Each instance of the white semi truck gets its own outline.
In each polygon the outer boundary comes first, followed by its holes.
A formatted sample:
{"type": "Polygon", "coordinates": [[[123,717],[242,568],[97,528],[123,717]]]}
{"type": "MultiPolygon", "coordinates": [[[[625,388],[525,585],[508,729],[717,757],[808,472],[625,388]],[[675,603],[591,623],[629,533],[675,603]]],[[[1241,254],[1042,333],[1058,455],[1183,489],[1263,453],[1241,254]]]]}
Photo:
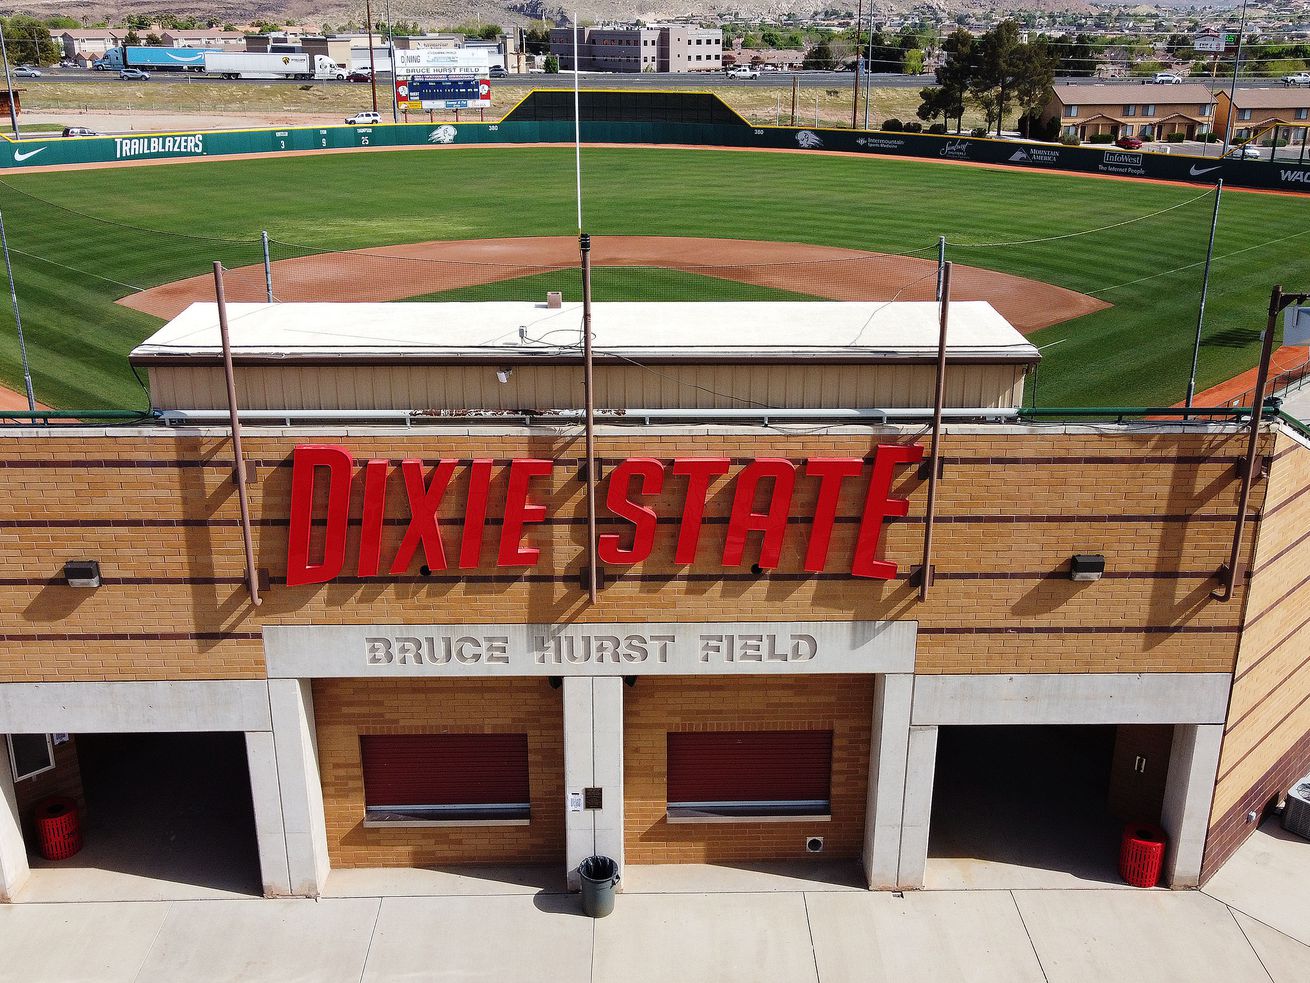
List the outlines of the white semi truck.
{"type": "Polygon", "coordinates": [[[279,53],[211,51],[204,54],[204,70],[206,74],[229,79],[278,79],[287,78],[307,80],[314,79],[326,80],[330,79],[345,80],[347,73],[346,67],[336,64],[327,56],[302,53],[279,53]]]}

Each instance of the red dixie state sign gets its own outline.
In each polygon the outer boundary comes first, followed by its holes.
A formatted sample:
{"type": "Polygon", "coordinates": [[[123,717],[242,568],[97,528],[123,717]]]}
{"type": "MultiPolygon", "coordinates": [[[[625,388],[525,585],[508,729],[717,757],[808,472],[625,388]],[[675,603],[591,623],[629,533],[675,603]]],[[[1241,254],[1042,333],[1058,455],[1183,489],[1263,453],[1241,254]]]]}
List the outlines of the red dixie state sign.
{"type": "MultiPolygon", "coordinates": [[[[427,477],[423,460],[375,460],[365,463],[356,576],[377,577],[382,569],[381,545],[389,478],[399,471],[410,512],[406,532],[385,570],[390,576],[405,575],[420,547],[428,570],[472,569],[480,565],[486,536],[488,499],[493,475],[493,460],[438,460],[427,477]],[[458,466],[467,469],[468,487],[457,557],[447,558],[436,515],[458,466]]],[[[801,464],[782,458],[757,458],[738,471],[721,561],[723,567],[742,566],[748,533],[762,532],[759,567],[774,568],[779,564],[798,472],[819,481],[803,566],[807,572],[824,572],[842,483],[863,473],[864,459],[814,457],[801,464]],[[767,483],[768,499],[764,511],[754,511],[760,484],[767,483]]],[[[729,473],[729,458],[677,458],[670,462],[640,457],[623,460],[610,471],[603,504],[613,516],[632,525],[627,536],[606,532],[598,537],[597,554],[603,564],[639,563],[651,554],[658,517],[654,508],[641,500],[661,493],[669,475],[688,479],[673,561],[688,566],[703,558],[699,547],[707,495],[712,479],[729,473]]],[[[298,445],[293,453],[286,584],[292,586],[332,581],[346,568],[346,551],[355,463],[349,450],[339,445],[298,445]],[[326,478],[326,534],[322,561],[312,563],[309,555],[315,487],[321,471],[326,478]]],[[[896,576],[897,564],[875,558],[885,519],[907,515],[908,500],[889,496],[895,467],[923,459],[923,448],[916,444],[878,445],[873,462],[850,568],[852,576],[889,580],[896,576]]],[[[530,502],[531,482],[551,476],[555,461],[520,457],[509,462],[497,558],[498,567],[535,567],[540,550],[523,542],[526,526],[547,521],[547,507],[530,502]]]]}

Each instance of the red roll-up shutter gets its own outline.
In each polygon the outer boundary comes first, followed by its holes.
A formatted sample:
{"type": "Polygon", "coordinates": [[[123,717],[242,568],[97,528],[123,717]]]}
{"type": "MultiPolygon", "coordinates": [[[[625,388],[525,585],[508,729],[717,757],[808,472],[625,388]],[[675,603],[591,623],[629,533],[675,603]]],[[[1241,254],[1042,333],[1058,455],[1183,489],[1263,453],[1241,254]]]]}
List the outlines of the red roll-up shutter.
{"type": "Polygon", "coordinates": [[[671,803],[703,802],[827,801],[830,797],[832,749],[832,731],[767,731],[759,732],[676,732],[667,734],[667,800],[671,803]]]}
{"type": "Polygon", "coordinates": [[[496,804],[529,803],[528,751],[527,734],[447,734],[439,735],[362,735],[361,744],[366,806],[496,804]]]}

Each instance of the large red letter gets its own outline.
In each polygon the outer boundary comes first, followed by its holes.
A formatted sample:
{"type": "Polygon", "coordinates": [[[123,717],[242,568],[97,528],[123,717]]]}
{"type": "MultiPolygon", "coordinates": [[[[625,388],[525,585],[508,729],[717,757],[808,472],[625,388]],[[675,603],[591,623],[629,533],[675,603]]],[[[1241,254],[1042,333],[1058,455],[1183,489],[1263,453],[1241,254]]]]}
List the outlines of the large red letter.
{"type": "Polygon", "coordinates": [[[510,465],[508,487],[498,557],[498,566],[532,566],[536,564],[540,552],[538,548],[520,546],[525,523],[539,523],[545,520],[547,511],[545,506],[529,504],[527,498],[531,478],[538,476],[548,476],[552,473],[554,462],[549,459],[514,459],[510,465]]]}
{"type": "Polygon", "coordinates": [[[338,445],[301,445],[294,448],[287,562],[287,586],[328,582],[339,574],[344,563],[350,500],[350,488],[353,476],[353,458],[348,450],[338,445]],[[310,565],[308,557],[313,516],[315,476],[318,467],[328,468],[327,525],[323,563],[310,565]]]}
{"type": "Polygon", "coordinates": [[[362,517],[357,574],[362,577],[376,576],[379,570],[382,527],[385,515],[386,495],[389,462],[385,460],[370,460],[365,468],[362,517]]]}
{"type": "Polygon", "coordinates": [[[730,463],[727,458],[708,458],[704,459],[675,459],[672,470],[674,475],[689,477],[675,559],[676,564],[694,564],[698,547],[708,486],[711,479],[727,473],[730,463]]]}
{"type": "Polygon", "coordinates": [[[885,517],[890,516],[902,517],[908,514],[908,500],[889,497],[894,467],[899,464],[917,462],[923,458],[923,447],[916,444],[878,445],[874,461],[865,506],[858,535],[852,567],[852,575],[885,580],[894,579],[897,573],[897,564],[875,559],[885,517]]]}
{"type": "Polygon", "coordinates": [[[446,566],[444,550],[440,537],[436,514],[456,464],[455,460],[440,460],[426,489],[424,485],[422,461],[407,458],[401,464],[411,515],[410,522],[390,569],[392,575],[405,574],[420,541],[423,547],[427,567],[431,570],[444,570],[446,566]]]}
{"type": "Polygon", "coordinates": [[[613,514],[632,523],[634,527],[632,547],[625,550],[620,545],[620,536],[616,534],[604,534],[599,537],[597,548],[599,559],[606,563],[635,563],[646,559],[651,553],[658,517],[653,509],[632,501],[629,492],[632,476],[640,477],[639,495],[656,495],[662,490],[664,479],[664,465],[658,460],[647,458],[631,458],[618,465],[610,475],[607,496],[607,506],[613,514]]]}
{"type": "Polygon", "coordinates": [[[778,564],[785,535],[789,508],[796,475],[796,465],[788,459],[761,458],[744,468],[737,477],[737,485],[722,560],[724,566],[741,565],[747,534],[750,530],[761,530],[763,534],[758,564],[762,568],[775,568],[778,564]],[[763,514],[752,511],[759,481],[764,478],[773,478],[773,484],[767,509],[763,514]]]}
{"type": "Polygon", "coordinates": [[[489,490],[493,462],[489,459],[476,459],[471,462],[469,473],[469,488],[461,541],[459,565],[461,569],[470,569],[479,567],[484,534],[489,490]]]}
{"type": "Polygon", "coordinates": [[[805,571],[821,573],[825,568],[842,483],[845,478],[858,476],[863,468],[863,460],[855,458],[810,458],[806,464],[806,474],[820,479],[809,542],[804,563],[805,571]]]}

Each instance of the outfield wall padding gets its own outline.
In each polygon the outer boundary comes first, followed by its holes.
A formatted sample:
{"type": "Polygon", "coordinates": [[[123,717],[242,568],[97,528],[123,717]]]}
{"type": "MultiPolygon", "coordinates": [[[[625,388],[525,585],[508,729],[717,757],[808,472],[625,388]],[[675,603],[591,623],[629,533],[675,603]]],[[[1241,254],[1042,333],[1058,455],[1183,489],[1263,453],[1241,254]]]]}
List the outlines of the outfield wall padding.
{"type": "MultiPolygon", "coordinates": [[[[582,120],[581,137],[585,143],[679,145],[853,153],[1006,165],[1035,169],[1213,185],[1221,176],[1227,186],[1310,193],[1310,163],[1236,159],[1029,143],[981,138],[873,131],[715,123],[602,121],[582,120]]],[[[509,120],[491,123],[473,122],[408,123],[365,126],[292,127],[251,130],[148,134],[114,137],[28,139],[7,142],[0,167],[97,163],[379,147],[414,147],[433,145],[572,143],[575,131],[571,120],[509,120]]]]}

